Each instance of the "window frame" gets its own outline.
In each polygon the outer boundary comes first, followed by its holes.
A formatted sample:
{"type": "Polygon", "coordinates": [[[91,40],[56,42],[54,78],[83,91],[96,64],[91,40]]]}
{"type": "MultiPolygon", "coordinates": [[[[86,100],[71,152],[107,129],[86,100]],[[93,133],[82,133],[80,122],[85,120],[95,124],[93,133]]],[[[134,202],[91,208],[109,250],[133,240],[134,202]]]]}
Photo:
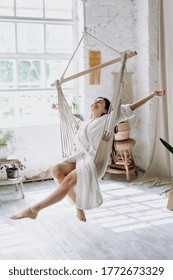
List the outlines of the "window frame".
{"type": "MultiPolygon", "coordinates": [[[[69,61],[73,53],[45,53],[47,52],[41,53],[17,53],[17,23],[28,23],[28,24],[32,23],[36,24],[39,23],[43,24],[44,34],[44,38],[46,38],[46,24],[64,25],[68,25],[72,26],[73,30],[73,52],[78,40],[78,31],[77,12],[78,12],[75,4],[75,0],[72,0],[73,4],[72,15],[72,19],[63,19],[43,18],[18,17],[15,12],[15,16],[0,16],[0,22],[10,22],[14,23],[15,27],[15,31],[16,53],[10,53],[0,52],[0,59],[5,60],[5,59],[10,60],[14,60],[16,64],[16,73],[17,77],[16,78],[18,83],[17,61],[24,60],[43,60],[44,64],[44,71],[46,71],[46,60],[65,60],[69,61]]],[[[44,87],[38,88],[26,89],[17,87],[8,89],[9,88],[3,88],[5,89],[0,88],[0,94],[1,98],[5,94],[11,96],[14,94],[18,100],[20,93],[25,92],[27,96],[27,92],[35,92],[40,91],[44,92],[50,91],[52,95],[54,91],[55,99],[56,101],[56,92],[55,88],[46,87],[47,82],[45,78],[44,87]]],[[[78,89],[79,85],[77,80],[75,80],[72,87],[68,87],[68,86],[64,89],[64,93],[68,95],[69,94],[73,95],[74,99],[78,101],[78,89]]],[[[74,62],[73,71],[76,73],[78,70],[78,64],[74,62]]],[[[75,56],[74,61],[78,62],[78,55],[75,56]]],[[[7,120],[4,125],[6,127],[10,125],[7,120]]],[[[16,122],[16,126],[20,126],[20,122],[16,122]]],[[[44,41],[44,51],[45,49],[45,43],[45,39],[44,41]]],[[[56,122],[52,119],[52,123],[56,122]]],[[[44,13],[43,17],[46,14],[44,13]]],[[[21,125],[25,125],[24,123],[21,125]]],[[[15,10],[15,4],[14,7],[15,10]]],[[[45,123],[40,123],[43,124],[45,123]]]]}

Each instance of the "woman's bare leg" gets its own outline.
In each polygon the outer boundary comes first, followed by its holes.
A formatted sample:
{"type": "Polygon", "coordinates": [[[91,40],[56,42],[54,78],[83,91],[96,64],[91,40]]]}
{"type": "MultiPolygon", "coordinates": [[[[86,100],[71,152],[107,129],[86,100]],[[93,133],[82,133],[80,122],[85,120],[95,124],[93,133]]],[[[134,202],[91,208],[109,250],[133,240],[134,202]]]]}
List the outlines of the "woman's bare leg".
{"type": "MultiPolygon", "coordinates": [[[[52,173],[54,177],[54,179],[57,184],[60,187],[66,176],[74,170],[75,170],[76,166],[75,163],[61,162],[63,163],[61,163],[57,165],[52,168],[52,173]]],[[[28,217],[29,218],[34,219],[37,217],[38,213],[41,209],[37,209],[38,204],[23,211],[17,215],[14,215],[10,218],[15,219],[19,219],[28,217]]],[[[77,218],[80,220],[85,222],[86,220],[84,210],[80,209],[77,208],[77,218]]],[[[76,205],[76,194],[72,187],[70,188],[67,194],[76,205]]],[[[51,196],[54,196],[55,193],[57,194],[57,190],[54,192],[53,192],[51,196]]],[[[49,206],[48,204],[48,206],[44,206],[42,209],[49,206]]],[[[46,200],[44,200],[43,205],[45,201],[46,200]]],[[[53,204],[56,203],[55,201],[53,204]]]]}
{"type": "Polygon", "coordinates": [[[37,216],[39,212],[39,211],[56,203],[62,200],[68,193],[70,189],[71,188],[76,185],[77,177],[76,170],[73,170],[66,176],[64,178],[59,186],[60,187],[57,187],[55,191],[47,197],[38,203],[31,207],[27,209],[16,215],[11,216],[11,219],[17,220],[16,219],[28,218],[35,219],[37,216]]]}
{"type": "MultiPolygon", "coordinates": [[[[81,221],[86,222],[86,218],[85,213],[83,209],[76,208],[76,214],[77,218],[81,221]]],[[[76,194],[74,190],[72,189],[74,188],[71,188],[68,193],[68,195],[70,198],[74,203],[75,205],[76,203],[76,194]]]]}
{"type": "MultiPolygon", "coordinates": [[[[52,170],[52,174],[57,185],[61,184],[62,181],[66,175],[70,173],[70,172],[76,168],[76,164],[75,163],[63,162],[62,163],[55,165],[52,170]]],[[[81,221],[86,222],[86,218],[85,213],[83,209],[76,208],[77,216],[77,218],[81,221]]],[[[73,188],[70,188],[68,195],[74,204],[76,204],[76,194],[73,188]]]]}

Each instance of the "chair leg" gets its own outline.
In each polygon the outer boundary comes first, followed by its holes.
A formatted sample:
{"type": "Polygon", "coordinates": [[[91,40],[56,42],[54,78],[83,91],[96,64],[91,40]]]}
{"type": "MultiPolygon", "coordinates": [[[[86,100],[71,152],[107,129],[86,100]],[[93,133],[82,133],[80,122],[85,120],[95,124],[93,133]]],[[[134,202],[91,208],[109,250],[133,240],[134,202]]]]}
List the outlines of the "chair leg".
{"type": "Polygon", "coordinates": [[[16,186],[16,190],[17,192],[19,188],[17,182],[15,186],[16,186]]]}
{"type": "Polygon", "coordinates": [[[128,166],[128,158],[127,154],[128,156],[128,152],[126,149],[124,152],[124,156],[125,164],[124,162],[126,173],[126,178],[129,183],[130,180],[130,176],[128,166]]]}
{"type": "Polygon", "coordinates": [[[26,198],[25,197],[23,186],[23,181],[21,177],[20,180],[20,186],[21,188],[22,198],[26,198]]]}

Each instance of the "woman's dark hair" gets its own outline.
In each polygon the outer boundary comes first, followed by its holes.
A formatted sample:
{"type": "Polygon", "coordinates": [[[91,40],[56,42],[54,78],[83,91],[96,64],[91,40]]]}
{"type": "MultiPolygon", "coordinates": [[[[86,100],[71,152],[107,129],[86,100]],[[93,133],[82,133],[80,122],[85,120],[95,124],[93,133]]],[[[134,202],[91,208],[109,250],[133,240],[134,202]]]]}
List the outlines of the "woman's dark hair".
{"type": "Polygon", "coordinates": [[[105,108],[107,111],[107,113],[111,104],[109,100],[107,98],[103,97],[97,97],[96,99],[102,98],[105,102],[105,108]]]}

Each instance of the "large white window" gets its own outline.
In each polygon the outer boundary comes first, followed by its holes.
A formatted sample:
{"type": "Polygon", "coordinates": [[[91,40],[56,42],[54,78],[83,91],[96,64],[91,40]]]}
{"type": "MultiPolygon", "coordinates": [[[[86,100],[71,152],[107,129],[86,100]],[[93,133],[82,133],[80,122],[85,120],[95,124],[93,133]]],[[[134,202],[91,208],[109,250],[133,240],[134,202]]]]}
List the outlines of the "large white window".
{"type": "MultiPolygon", "coordinates": [[[[74,0],[0,0],[0,127],[55,123],[57,116],[51,108],[51,104],[56,101],[57,94],[55,89],[51,87],[51,83],[61,77],[74,50],[77,40],[77,22],[75,21],[77,10],[76,12],[74,0]]],[[[63,89],[70,103],[76,100],[77,82],[72,81],[63,85],[63,89]]],[[[77,70],[77,63],[72,63],[66,75],[70,75],[77,70]]]]}

